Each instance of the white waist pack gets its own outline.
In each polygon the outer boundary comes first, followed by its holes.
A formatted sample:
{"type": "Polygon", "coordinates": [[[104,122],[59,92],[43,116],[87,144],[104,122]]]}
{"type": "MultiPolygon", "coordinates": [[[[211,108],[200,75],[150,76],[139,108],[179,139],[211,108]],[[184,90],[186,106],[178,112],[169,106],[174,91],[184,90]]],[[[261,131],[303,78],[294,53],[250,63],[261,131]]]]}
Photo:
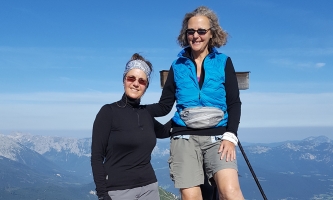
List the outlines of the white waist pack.
{"type": "Polygon", "coordinates": [[[191,108],[187,108],[181,111],[180,114],[181,119],[182,119],[189,128],[199,129],[210,128],[215,126],[223,119],[224,115],[224,111],[218,108],[214,107],[193,107],[191,108]]]}

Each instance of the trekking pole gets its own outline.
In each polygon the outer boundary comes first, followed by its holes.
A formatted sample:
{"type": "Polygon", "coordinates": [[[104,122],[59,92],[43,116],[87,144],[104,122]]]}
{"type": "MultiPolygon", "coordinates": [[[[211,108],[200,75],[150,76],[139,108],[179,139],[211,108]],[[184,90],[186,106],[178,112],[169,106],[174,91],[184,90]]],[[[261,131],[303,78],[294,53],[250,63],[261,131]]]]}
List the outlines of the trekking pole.
{"type": "Polygon", "coordinates": [[[257,178],[257,176],[256,176],[254,171],[249,161],[241,144],[239,140],[238,141],[238,145],[243,156],[248,166],[255,181],[259,189],[264,200],[267,200],[267,198],[257,178]]]}
{"type": "MultiPolygon", "coordinates": [[[[238,145],[243,156],[247,164],[254,179],[259,189],[264,200],[267,200],[267,198],[261,186],[259,181],[258,180],[256,175],[248,159],[242,146],[240,142],[240,140],[238,140],[238,145]]],[[[212,200],[217,200],[219,199],[217,189],[218,188],[214,187],[213,197],[212,200]]]]}

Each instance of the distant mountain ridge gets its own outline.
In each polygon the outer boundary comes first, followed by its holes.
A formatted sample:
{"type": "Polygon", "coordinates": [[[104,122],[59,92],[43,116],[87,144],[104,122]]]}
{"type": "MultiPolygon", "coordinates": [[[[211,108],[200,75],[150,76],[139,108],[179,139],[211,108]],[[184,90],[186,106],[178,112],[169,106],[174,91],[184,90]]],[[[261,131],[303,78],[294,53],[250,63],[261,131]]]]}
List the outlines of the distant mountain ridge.
{"type": "MultiPolygon", "coordinates": [[[[4,135],[0,134],[0,199],[9,199],[15,197],[21,199],[29,199],[28,196],[32,199],[40,198],[45,199],[96,199],[94,190],[95,186],[93,182],[91,170],[90,159],[91,138],[85,138],[81,139],[61,137],[44,136],[20,133],[13,133],[9,135],[4,135]],[[43,187],[48,192],[34,195],[30,192],[38,193],[43,187]],[[51,197],[60,191],[64,194],[51,197]],[[77,191],[75,197],[73,197],[73,191],[77,191]]],[[[161,195],[161,199],[167,199],[171,200],[177,197],[173,194],[168,192],[160,188],[161,195]]],[[[152,154],[158,156],[163,156],[169,153],[167,149],[161,150],[156,146],[152,154]]]]}
{"type": "MultiPolygon", "coordinates": [[[[32,190],[26,187],[46,187],[48,191],[63,191],[63,200],[72,194],[74,190],[81,199],[95,199],[93,192],[95,187],[92,180],[90,161],[90,152],[91,138],[78,139],[74,138],[42,136],[20,133],[14,133],[9,135],[0,135],[0,199],[9,199],[16,195],[21,196],[32,190]]],[[[303,140],[264,144],[247,144],[243,147],[268,198],[269,199],[333,199],[333,141],[326,137],[310,137],[303,140]]],[[[178,190],[174,188],[169,176],[167,160],[169,156],[169,142],[165,140],[159,140],[152,154],[152,163],[160,185],[163,189],[178,195],[178,190]]],[[[247,199],[260,199],[260,194],[251,174],[239,151],[237,152],[240,179],[242,190],[247,199]]],[[[42,197],[47,194],[42,193],[37,197],[42,197]]],[[[39,192],[38,188],[35,192],[39,192]]]]}
{"type": "MultiPolygon", "coordinates": [[[[317,137],[309,137],[303,140],[297,141],[288,141],[278,144],[280,145],[262,144],[253,144],[244,147],[244,149],[261,183],[261,184],[269,199],[333,199],[333,140],[323,136],[317,137]]],[[[247,177],[252,177],[247,173],[248,169],[241,169],[240,171],[242,176],[240,180],[243,185],[251,186],[253,191],[259,192],[252,179],[251,182],[247,177]]],[[[246,166],[243,159],[238,159],[240,167],[244,165],[246,166]]]]}
{"type": "MultiPolygon", "coordinates": [[[[73,192],[76,193],[79,198],[82,196],[89,196],[89,193],[85,194],[80,194],[80,189],[78,185],[84,189],[86,184],[82,184],[82,179],[69,172],[40,154],[21,144],[11,137],[0,135],[0,199],[39,199],[54,199],[55,197],[58,199],[65,199],[69,196],[73,196],[73,192]]],[[[90,199],[94,199],[92,194],[90,199]]]]}
{"type": "Polygon", "coordinates": [[[11,138],[29,148],[37,152],[42,155],[48,152],[52,152],[53,151],[58,152],[65,151],[68,153],[74,154],[78,156],[83,156],[90,157],[90,152],[91,138],[86,138],[82,139],[62,137],[46,136],[34,135],[30,134],[18,133],[13,133],[9,135],[6,137],[11,138]]]}
{"type": "Polygon", "coordinates": [[[270,164],[271,170],[279,170],[283,171],[287,168],[295,173],[305,173],[310,170],[319,172],[324,170],[333,173],[333,140],[330,139],[324,136],[317,137],[310,137],[300,141],[289,141],[284,143],[279,146],[274,147],[270,147],[261,145],[253,145],[245,147],[246,151],[248,155],[254,157],[250,159],[257,164],[256,165],[264,165],[270,164]],[[294,164],[295,162],[302,163],[301,167],[294,164]],[[284,165],[280,165],[282,160],[289,161],[284,163],[284,165]],[[271,155],[275,155],[273,160],[268,157],[271,155]]]}
{"type": "Polygon", "coordinates": [[[0,136],[0,156],[21,164],[24,165],[30,169],[39,170],[37,171],[42,170],[46,172],[47,173],[53,174],[57,174],[58,177],[62,173],[64,173],[68,175],[66,171],[49,160],[40,154],[23,145],[19,143],[13,139],[12,138],[1,135],[0,136]]]}

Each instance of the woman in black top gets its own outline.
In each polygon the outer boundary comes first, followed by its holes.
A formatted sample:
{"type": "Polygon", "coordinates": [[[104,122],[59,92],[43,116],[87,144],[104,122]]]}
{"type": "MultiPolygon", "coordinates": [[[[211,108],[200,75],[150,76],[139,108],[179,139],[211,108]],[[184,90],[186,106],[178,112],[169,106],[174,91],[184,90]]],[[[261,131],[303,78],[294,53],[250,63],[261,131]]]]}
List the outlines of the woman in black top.
{"type": "Polygon", "coordinates": [[[151,63],[138,54],[134,54],[126,66],[123,78],[125,92],[120,101],[104,105],[98,113],[94,122],[93,128],[91,152],[91,162],[94,180],[99,199],[146,199],[154,200],[159,199],[157,180],[154,171],[150,162],[152,151],[156,144],[156,138],[165,138],[169,137],[170,122],[164,126],[154,119],[146,108],[140,104],[140,99],[148,87],[152,67],[151,63]]]}

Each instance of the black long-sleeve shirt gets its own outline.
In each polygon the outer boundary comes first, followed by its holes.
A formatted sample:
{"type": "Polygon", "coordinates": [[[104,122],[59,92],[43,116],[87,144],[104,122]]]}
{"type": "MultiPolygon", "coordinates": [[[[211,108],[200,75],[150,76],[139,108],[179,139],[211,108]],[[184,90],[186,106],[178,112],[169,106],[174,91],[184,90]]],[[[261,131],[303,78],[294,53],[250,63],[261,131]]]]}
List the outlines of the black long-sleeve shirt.
{"type": "MultiPolygon", "coordinates": [[[[225,132],[233,132],[237,137],[237,133],[240,120],[241,110],[241,103],[239,95],[239,91],[237,79],[234,67],[229,56],[226,61],[225,70],[225,81],[224,85],[226,92],[226,100],[228,116],[228,121],[226,127],[216,127],[205,129],[194,129],[177,125],[178,124],[173,123],[173,127],[171,135],[209,135],[207,136],[221,135],[225,132]]],[[[172,67],[170,68],[167,79],[163,88],[162,94],[160,98],[159,103],[154,104],[150,104],[147,108],[156,117],[164,116],[168,114],[171,110],[176,100],[175,92],[176,94],[176,86],[174,80],[174,73],[172,67]]],[[[205,75],[204,66],[203,66],[201,75],[199,83],[200,88],[202,87],[205,75]]],[[[191,58],[188,51],[186,51],[184,56],[187,56],[195,65],[195,62],[191,58]]]]}
{"type": "Polygon", "coordinates": [[[132,101],[124,96],[121,101],[104,105],[97,114],[93,127],[91,153],[91,163],[94,180],[96,186],[97,196],[103,196],[107,191],[127,189],[148,185],[157,181],[154,171],[150,162],[152,151],[156,144],[156,138],[169,138],[170,122],[164,126],[154,119],[145,107],[146,106],[139,105],[139,101],[132,101]]]}

